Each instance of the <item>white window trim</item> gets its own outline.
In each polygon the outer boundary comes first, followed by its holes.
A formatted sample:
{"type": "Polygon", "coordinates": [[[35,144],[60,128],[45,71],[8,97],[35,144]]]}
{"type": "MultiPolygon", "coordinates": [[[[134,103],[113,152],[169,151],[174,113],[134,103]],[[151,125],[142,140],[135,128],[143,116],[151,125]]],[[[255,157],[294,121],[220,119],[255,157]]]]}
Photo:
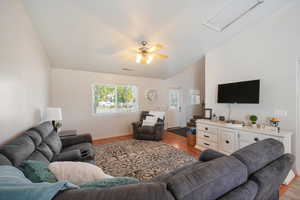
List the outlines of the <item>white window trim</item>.
{"type": "Polygon", "coordinates": [[[138,113],[139,111],[139,95],[138,90],[139,90],[137,85],[123,84],[116,83],[116,84],[99,83],[95,83],[91,85],[91,105],[92,115],[95,116],[107,115],[120,114],[129,114],[138,113]],[[112,111],[108,112],[101,112],[99,113],[95,112],[95,108],[94,107],[95,103],[94,94],[94,88],[96,85],[111,86],[115,87],[119,85],[124,86],[132,86],[136,87],[136,107],[134,111],[127,112],[123,110],[118,110],[116,109],[112,111]]]}

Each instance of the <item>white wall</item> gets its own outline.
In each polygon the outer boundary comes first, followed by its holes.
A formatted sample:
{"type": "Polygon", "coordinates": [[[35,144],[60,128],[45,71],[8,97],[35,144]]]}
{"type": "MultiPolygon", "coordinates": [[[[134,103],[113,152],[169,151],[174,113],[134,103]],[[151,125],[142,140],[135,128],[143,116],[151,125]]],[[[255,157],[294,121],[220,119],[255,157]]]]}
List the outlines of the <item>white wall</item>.
{"type": "MultiPolygon", "coordinates": [[[[220,104],[216,104],[217,84],[238,81],[257,79],[261,79],[260,105],[232,105],[232,118],[237,119],[243,119],[250,114],[257,114],[260,119],[274,115],[275,110],[284,110],[288,112],[287,118],[282,116],[280,126],[284,129],[295,131],[296,123],[296,62],[300,55],[300,28],[299,24],[300,14],[300,4],[299,2],[282,9],[272,17],[267,18],[245,32],[238,35],[233,39],[225,44],[207,53],[206,58],[206,107],[211,107],[217,114],[227,116],[227,105],[220,104]]],[[[299,137],[293,145],[293,152],[297,154],[297,167],[300,171],[300,156],[299,137]]]]}
{"type": "Polygon", "coordinates": [[[202,103],[204,103],[205,89],[205,59],[203,56],[202,58],[192,65],[188,67],[183,71],[172,77],[165,80],[165,85],[167,89],[172,88],[177,88],[181,90],[182,96],[182,113],[180,118],[182,119],[181,126],[185,126],[186,122],[187,122],[191,119],[193,115],[198,114],[198,115],[202,113],[202,103]],[[201,103],[200,105],[191,105],[190,96],[191,98],[190,93],[191,90],[200,90],[200,93],[201,103]]]}
{"type": "MultiPolygon", "coordinates": [[[[63,111],[63,129],[77,129],[79,133],[89,132],[96,139],[126,135],[132,133],[131,123],[138,120],[140,112],[134,113],[110,113],[98,115],[93,115],[92,108],[92,93],[91,86],[96,83],[113,84],[130,84],[138,86],[139,111],[144,110],[160,110],[168,112],[168,88],[175,87],[181,87],[186,95],[188,95],[191,89],[197,89],[201,90],[203,96],[204,90],[204,59],[202,59],[181,73],[167,80],[139,77],[102,73],[63,69],[51,69],[51,106],[57,107],[61,107],[63,111]],[[144,97],[146,89],[156,89],[158,92],[158,101],[152,105],[146,102],[144,97]]],[[[187,96],[184,104],[185,113],[184,119],[187,120],[194,114],[199,114],[200,110],[200,106],[191,106],[187,96]]]]}
{"type": "Polygon", "coordinates": [[[48,87],[49,63],[37,36],[33,29],[31,22],[23,7],[22,1],[18,0],[1,0],[0,3],[0,95],[1,99],[0,108],[0,125],[1,129],[0,140],[1,144],[17,134],[40,121],[40,110],[44,109],[48,102],[48,87]]]}
{"type": "Polygon", "coordinates": [[[141,110],[152,110],[150,109],[158,110],[160,109],[165,110],[166,106],[165,91],[163,85],[163,80],[157,79],[120,75],[72,70],[58,69],[52,69],[51,78],[51,105],[53,106],[62,107],[63,113],[63,129],[77,129],[80,133],[87,132],[91,133],[95,139],[111,137],[123,135],[127,135],[131,133],[131,123],[139,119],[139,112],[135,113],[110,113],[98,115],[93,115],[92,108],[92,91],[91,86],[96,83],[113,84],[130,84],[138,86],[139,105],[141,110]],[[158,101],[152,105],[146,103],[144,96],[146,90],[151,88],[158,90],[158,101]]]}

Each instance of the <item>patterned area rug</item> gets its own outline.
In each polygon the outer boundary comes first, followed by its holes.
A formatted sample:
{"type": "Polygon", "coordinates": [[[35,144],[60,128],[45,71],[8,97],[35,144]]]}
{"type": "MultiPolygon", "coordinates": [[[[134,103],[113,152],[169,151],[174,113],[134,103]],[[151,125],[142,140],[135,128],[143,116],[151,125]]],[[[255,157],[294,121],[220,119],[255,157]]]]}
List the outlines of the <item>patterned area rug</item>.
{"type": "Polygon", "coordinates": [[[114,176],[124,176],[137,178],[141,181],[145,181],[164,173],[168,173],[174,169],[190,163],[196,161],[196,159],[184,152],[183,152],[172,146],[161,142],[148,141],[132,140],[123,141],[107,144],[95,146],[96,156],[96,164],[107,174],[114,176]]]}
{"type": "Polygon", "coordinates": [[[288,190],[284,193],[283,197],[280,198],[280,200],[300,200],[300,178],[296,178],[296,180],[294,180],[288,190]]]}

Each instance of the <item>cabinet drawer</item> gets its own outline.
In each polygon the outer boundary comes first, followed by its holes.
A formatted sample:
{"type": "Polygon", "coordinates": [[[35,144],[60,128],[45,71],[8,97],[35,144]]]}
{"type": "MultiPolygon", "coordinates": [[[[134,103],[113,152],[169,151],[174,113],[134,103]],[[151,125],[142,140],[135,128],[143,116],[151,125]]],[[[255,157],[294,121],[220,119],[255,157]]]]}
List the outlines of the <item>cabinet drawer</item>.
{"type": "Polygon", "coordinates": [[[202,124],[201,125],[197,125],[197,127],[198,131],[202,132],[200,131],[204,132],[216,134],[218,133],[218,129],[217,127],[209,126],[202,124]]]}
{"type": "Polygon", "coordinates": [[[218,142],[218,138],[217,134],[214,134],[206,132],[207,133],[203,132],[199,132],[198,137],[202,138],[200,139],[211,141],[216,143],[218,142]]]}
{"type": "Polygon", "coordinates": [[[212,149],[217,150],[217,144],[215,143],[203,140],[200,140],[198,144],[199,145],[205,149],[212,149]]]}
{"type": "Polygon", "coordinates": [[[241,131],[239,133],[239,140],[242,141],[243,141],[250,144],[256,142],[269,138],[271,138],[281,141],[281,139],[279,138],[266,135],[264,135],[253,133],[241,131]]]}
{"type": "Polygon", "coordinates": [[[221,132],[220,133],[219,147],[222,152],[223,151],[230,153],[233,153],[235,149],[235,133],[223,131],[221,132]]]}

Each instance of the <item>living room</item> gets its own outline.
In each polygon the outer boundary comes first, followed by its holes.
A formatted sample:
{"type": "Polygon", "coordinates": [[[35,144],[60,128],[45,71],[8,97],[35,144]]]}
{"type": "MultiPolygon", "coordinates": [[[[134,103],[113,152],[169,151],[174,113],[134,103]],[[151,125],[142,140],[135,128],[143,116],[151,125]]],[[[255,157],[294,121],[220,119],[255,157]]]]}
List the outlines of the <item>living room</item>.
{"type": "MultiPolygon", "coordinates": [[[[233,1],[131,1],[77,1],[0,0],[0,93],[1,97],[0,114],[0,166],[5,166],[4,173],[10,164],[20,171],[22,162],[37,160],[37,152],[51,164],[59,163],[82,164],[86,172],[90,167],[104,176],[96,189],[91,189],[87,185],[77,188],[83,184],[70,179],[82,179],[85,175],[67,178],[56,175],[57,182],[46,185],[50,188],[54,184],[61,187],[43,199],[116,199],[258,199],[299,199],[300,181],[297,176],[300,170],[300,147],[299,143],[300,107],[299,89],[300,81],[300,28],[297,24],[299,17],[300,3],[295,0],[244,0],[237,3],[233,1]],[[220,87],[230,84],[246,82],[259,79],[256,103],[220,102],[220,87]],[[71,162],[83,142],[87,149],[80,150],[78,156],[88,156],[93,164],[82,162],[71,162]],[[47,140],[44,134],[57,134],[59,148],[47,140]],[[244,146],[254,153],[246,159],[242,154],[244,146]],[[13,143],[22,135],[36,140],[13,143]],[[241,136],[260,140],[241,144],[241,136]],[[163,124],[162,129],[155,129],[156,124],[163,124]],[[273,165],[281,170],[267,170],[273,165]],[[26,142],[33,147],[22,149],[26,142]],[[177,130],[184,131],[185,136],[178,135],[177,130]],[[142,111],[150,111],[140,119],[142,111]],[[49,117],[52,110],[57,119],[49,117]],[[58,120],[52,128],[51,120],[58,120]],[[229,178],[224,175],[229,172],[233,173],[229,178]],[[191,118],[194,124],[187,126],[191,118]],[[188,138],[195,144],[191,147],[188,138]],[[237,170],[227,170],[236,166],[237,170]],[[258,161],[254,157],[263,158],[258,161]],[[222,138],[226,144],[222,145],[222,138]]],[[[15,184],[10,185],[2,183],[6,176],[0,173],[0,199],[38,199],[28,195],[15,184]],[[16,192],[10,193],[11,187],[16,192]]],[[[45,183],[36,183],[31,180],[30,191],[45,183]]],[[[81,166],[76,166],[69,171],[75,175],[81,166]]]]}

